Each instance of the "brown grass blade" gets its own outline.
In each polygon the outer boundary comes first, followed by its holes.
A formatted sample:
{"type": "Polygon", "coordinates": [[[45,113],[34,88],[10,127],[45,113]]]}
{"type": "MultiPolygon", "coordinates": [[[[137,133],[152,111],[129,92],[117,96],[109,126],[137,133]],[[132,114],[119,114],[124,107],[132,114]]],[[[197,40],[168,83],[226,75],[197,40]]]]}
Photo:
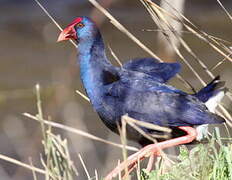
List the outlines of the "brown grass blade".
{"type": "MultiPolygon", "coordinates": [[[[75,128],[70,127],[65,125],[50,121],[44,120],[43,119],[44,123],[45,124],[50,125],[50,126],[65,130],[69,132],[77,134],[90,139],[105,143],[106,144],[108,144],[116,147],[123,148],[123,145],[121,144],[119,144],[109,141],[106,140],[93,135],[88,133],[75,128]]],[[[32,115],[28,113],[23,113],[24,116],[28,117],[33,120],[39,121],[39,119],[35,116],[32,115]]],[[[138,148],[137,148],[130,146],[126,146],[127,149],[133,151],[138,151],[138,148]]]]}
{"type": "Polygon", "coordinates": [[[218,4],[220,5],[223,10],[227,15],[230,19],[232,22],[232,17],[225,7],[223,5],[220,0],[217,0],[218,4]]]}
{"type": "Polygon", "coordinates": [[[147,47],[138,39],[130,32],[118,21],[105,9],[95,0],[87,0],[92,4],[108,18],[109,18],[111,23],[122,32],[125,34],[138,45],[145,51],[153,57],[161,61],[160,58],[147,47]]]}
{"type": "Polygon", "coordinates": [[[41,174],[44,174],[45,176],[46,172],[46,171],[42,169],[40,169],[34,166],[23,163],[15,159],[9,157],[2,154],[0,154],[0,159],[4,160],[11,163],[18,165],[18,166],[23,167],[25,168],[41,174]]]}

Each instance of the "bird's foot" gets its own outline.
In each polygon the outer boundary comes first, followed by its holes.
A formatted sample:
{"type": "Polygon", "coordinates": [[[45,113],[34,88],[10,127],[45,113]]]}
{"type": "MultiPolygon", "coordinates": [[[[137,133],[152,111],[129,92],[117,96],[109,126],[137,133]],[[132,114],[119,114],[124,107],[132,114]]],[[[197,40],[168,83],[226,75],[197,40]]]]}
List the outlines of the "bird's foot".
{"type": "Polygon", "coordinates": [[[127,160],[124,161],[120,164],[103,179],[106,180],[110,180],[115,177],[121,172],[127,168],[128,171],[126,172],[131,172],[135,167],[137,163],[147,157],[150,157],[147,168],[149,171],[152,169],[152,165],[154,160],[154,156],[160,156],[163,149],[182,144],[190,143],[191,142],[197,137],[197,133],[195,129],[191,127],[187,126],[182,126],[178,128],[188,133],[187,134],[187,135],[180,137],[164,141],[159,143],[153,144],[148,145],[143,148],[137,152],[128,157],[127,160]]]}

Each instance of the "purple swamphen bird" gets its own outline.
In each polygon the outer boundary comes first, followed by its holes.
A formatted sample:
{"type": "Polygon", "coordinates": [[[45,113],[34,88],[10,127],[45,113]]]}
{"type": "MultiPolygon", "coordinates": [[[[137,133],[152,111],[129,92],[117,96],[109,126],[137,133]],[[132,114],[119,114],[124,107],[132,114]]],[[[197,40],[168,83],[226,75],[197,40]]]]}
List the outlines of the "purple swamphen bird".
{"type": "MultiPolygon", "coordinates": [[[[180,71],[180,63],[159,63],[158,60],[151,58],[138,59],[132,60],[126,63],[121,67],[114,67],[107,58],[105,52],[104,43],[101,35],[95,23],[89,18],[83,16],[77,18],[63,30],[59,36],[58,41],[73,39],[78,42],[78,57],[80,61],[80,70],[82,82],[93,107],[99,115],[105,125],[114,132],[118,133],[117,124],[120,124],[122,116],[126,114],[130,117],[134,118],[140,121],[151,123],[156,125],[169,127],[173,130],[170,139],[159,143],[150,145],[152,142],[133,129],[128,127],[127,135],[129,139],[136,141],[145,147],[140,151],[128,158],[127,165],[131,165],[137,161],[138,157],[142,159],[148,151],[156,152],[158,147],[161,149],[175,145],[187,143],[191,142],[201,134],[191,127],[198,125],[207,124],[216,124],[225,122],[223,118],[213,113],[216,106],[215,103],[221,100],[224,95],[224,83],[217,77],[205,87],[195,94],[188,94],[176,88],[166,84],[166,82],[180,71]]],[[[110,179],[118,173],[124,167],[123,163],[118,168],[108,175],[106,179],[110,179]]],[[[146,128],[141,127],[146,133],[150,134],[159,132],[146,128]]]]}

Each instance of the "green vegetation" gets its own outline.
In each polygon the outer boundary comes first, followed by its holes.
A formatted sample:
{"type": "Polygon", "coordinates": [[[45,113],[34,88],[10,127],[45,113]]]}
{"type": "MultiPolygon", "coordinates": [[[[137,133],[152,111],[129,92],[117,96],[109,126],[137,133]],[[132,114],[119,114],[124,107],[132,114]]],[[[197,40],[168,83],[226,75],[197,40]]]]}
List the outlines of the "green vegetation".
{"type": "Polygon", "coordinates": [[[166,165],[166,160],[161,159],[157,169],[154,170],[149,173],[144,170],[141,171],[141,180],[227,180],[232,179],[232,145],[230,144],[225,145],[221,143],[221,138],[215,135],[209,142],[208,144],[199,144],[195,147],[189,151],[185,146],[180,146],[180,152],[175,163],[170,166],[166,165]]]}
{"type": "MultiPolygon", "coordinates": [[[[174,56],[177,56],[197,80],[198,83],[204,86],[205,82],[199,71],[203,72],[213,79],[216,76],[215,69],[228,61],[232,62],[230,49],[231,43],[207,33],[195,25],[180,12],[173,14],[162,8],[153,1],[147,0],[140,0],[154,21],[155,29],[161,33],[174,50],[174,56]],[[198,48],[208,48],[214,51],[216,59],[218,63],[212,69],[207,65],[206,61],[201,59],[196,52],[192,51],[192,44],[187,42],[189,36],[193,36],[197,42],[203,42],[204,44],[198,43],[198,48]],[[167,19],[171,19],[175,22],[177,22],[184,28],[177,31],[167,19]],[[191,59],[199,67],[192,66],[191,59]],[[179,43],[176,45],[177,39],[179,43]]],[[[222,143],[222,139],[217,128],[214,134],[207,144],[199,144],[190,150],[185,146],[180,146],[180,152],[178,156],[159,158],[154,169],[150,173],[143,169],[138,168],[137,177],[131,179],[146,180],[228,180],[232,179],[232,144],[226,144],[222,143]]],[[[137,148],[119,144],[105,140],[78,129],[51,121],[45,120],[43,115],[40,97],[39,86],[37,86],[37,108],[38,112],[35,116],[28,113],[23,114],[30,119],[40,122],[42,131],[43,138],[42,142],[44,146],[43,156],[41,159],[42,168],[40,169],[33,165],[31,160],[30,165],[0,154],[0,159],[7,161],[28,169],[32,171],[34,179],[37,179],[37,174],[44,174],[44,179],[55,180],[66,180],[79,179],[78,174],[73,162],[76,161],[75,157],[71,158],[68,149],[68,144],[66,140],[52,133],[53,128],[57,128],[97,141],[122,148],[126,157],[125,149],[129,149],[135,151],[139,150],[137,148]]],[[[125,34],[147,53],[152,57],[156,57],[161,60],[154,52],[147,47],[138,39],[103,7],[96,0],[87,0],[92,4],[106,16],[115,27],[125,34]]],[[[181,86],[185,87],[187,91],[191,92],[194,88],[186,77],[178,76],[181,86]]],[[[232,124],[231,121],[232,117],[222,105],[218,105],[221,110],[219,113],[228,119],[228,123],[232,124]]],[[[35,0],[40,7],[57,26],[61,29],[50,14],[47,11],[37,0],[35,0]]],[[[5,96],[18,97],[22,95],[21,90],[13,93],[4,92],[5,96]]],[[[94,178],[90,176],[82,160],[81,162],[86,172],[87,179],[98,179],[98,173],[96,170],[94,178]]],[[[232,20],[231,16],[223,6],[219,4],[224,12],[232,20]]],[[[7,101],[4,96],[0,96],[0,101],[7,101]]],[[[78,89],[77,93],[88,100],[78,89]]],[[[32,97],[32,93],[28,92],[25,97],[32,97]]],[[[48,94],[53,94],[52,89],[47,89],[48,94]]],[[[227,94],[228,99],[232,100],[231,94],[227,94]]],[[[104,168],[110,171],[109,167],[99,167],[104,168]]],[[[116,179],[122,179],[119,175],[116,179]]],[[[101,177],[105,175],[101,174],[101,177]]]]}

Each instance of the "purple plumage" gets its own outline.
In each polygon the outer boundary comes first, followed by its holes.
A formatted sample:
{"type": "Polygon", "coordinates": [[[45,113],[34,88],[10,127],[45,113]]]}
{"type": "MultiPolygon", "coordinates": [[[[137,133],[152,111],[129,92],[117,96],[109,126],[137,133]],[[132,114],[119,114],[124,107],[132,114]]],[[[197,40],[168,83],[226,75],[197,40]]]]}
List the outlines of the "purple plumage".
{"type": "MultiPolygon", "coordinates": [[[[122,115],[127,115],[138,120],[162,126],[166,126],[171,128],[176,132],[181,134],[181,130],[176,131],[178,126],[189,126],[220,123],[224,122],[224,119],[217,115],[210,112],[205,105],[204,102],[212,96],[216,85],[215,81],[195,95],[188,94],[165,83],[177,73],[180,71],[180,63],[160,63],[155,59],[149,58],[132,60],[124,64],[122,68],[113,66],[108,60],[105,54],[104,44],[100,32],[93,21],[86,17],[79,17],[72,22],[60,35],[58,41],[70,39],[74,39],[79,43],[78,47],[79,53],[81,76],[82,81],[88,96],[94,108],[106,126],[117,133],[117,123],[120,123],[122,115]]],[[[128,137],[145,146],[146,140],[138,133],[130,128],[128,137]]],[[[142,129],[148,133],[158,133],[146,128],[142,129]]]]}

